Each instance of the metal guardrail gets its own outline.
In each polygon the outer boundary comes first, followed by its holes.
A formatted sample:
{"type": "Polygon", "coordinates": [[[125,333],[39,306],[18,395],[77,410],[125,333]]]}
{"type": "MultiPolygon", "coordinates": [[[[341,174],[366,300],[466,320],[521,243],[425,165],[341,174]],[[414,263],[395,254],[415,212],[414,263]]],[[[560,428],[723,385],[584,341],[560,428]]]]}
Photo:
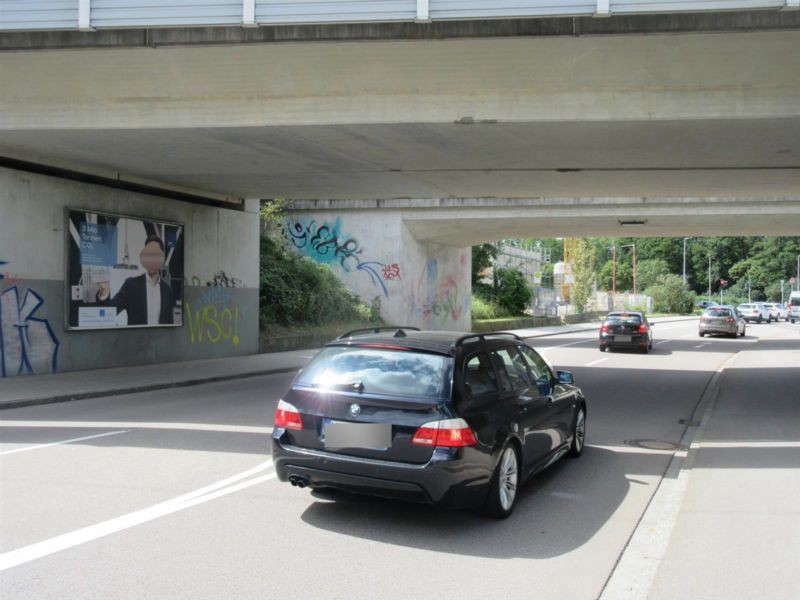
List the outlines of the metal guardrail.
{"type": "Polygon", "coordinates": [[[168,3],[137,0],[0,0],[0,31],[92,30],[130,28],[239,26],[246,27],[313,24],[410,22],[427,23],[438,21],[550,17],[572,17],[650,14],[763,10],[800,10],[800,0],[337,0],[325,2],[314,0],[172,0],[168,3]]]}

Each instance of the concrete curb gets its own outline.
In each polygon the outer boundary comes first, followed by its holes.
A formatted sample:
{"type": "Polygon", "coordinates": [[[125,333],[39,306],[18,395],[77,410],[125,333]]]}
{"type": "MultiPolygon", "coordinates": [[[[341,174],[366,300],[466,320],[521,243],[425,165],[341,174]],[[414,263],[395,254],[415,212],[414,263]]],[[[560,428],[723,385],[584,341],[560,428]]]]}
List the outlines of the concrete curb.
{"type": "MultiPolygon", "coordinates": [[[[181,387],[186,387],[236,379],[240,379],[296,371],[303,365],[296,366],[241,372],[217,376],[196,378],[179,381],[101,389],[96,391],[21,399],[5,401],[0,401],[0,410],[65,402],[109,396],[114,396],[181,387]]],[[[592,322],[591,327],[587,326],[579,329],[570,329],[563,331],[521,336],[524,340],[556,336],[565,334],[597,331],[598,326],[592,322]]],[[[665,322],[679,322],[692,320],[697,317],[688,317],[686,318],[674,319],[665,322]]]]}
{"type": "Polygon", "coordinates": [[[129,386],[122,388],[110,388],[102,390],[72,394],[5,401],[0,402],[0,410],[89,399],[99,397],[114,396],[158,390],[192,386],[237,379],[291,372],[296,371],[300,367],[283,367],[281,368],[260,370],[179,381],[136,386],[129,386]]]}

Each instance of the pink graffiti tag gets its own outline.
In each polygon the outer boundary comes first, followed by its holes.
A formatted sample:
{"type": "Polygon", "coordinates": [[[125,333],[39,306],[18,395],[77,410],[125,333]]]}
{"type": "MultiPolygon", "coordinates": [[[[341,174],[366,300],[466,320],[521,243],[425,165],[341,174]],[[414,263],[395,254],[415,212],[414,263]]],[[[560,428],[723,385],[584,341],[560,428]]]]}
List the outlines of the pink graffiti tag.
{"type": "Polygon", "coordinates": [[[401,279],[400,274],[400,266],[396,263],[391,264],[382,266],[382,275],[384,280],[397,280],[401,279]]]}

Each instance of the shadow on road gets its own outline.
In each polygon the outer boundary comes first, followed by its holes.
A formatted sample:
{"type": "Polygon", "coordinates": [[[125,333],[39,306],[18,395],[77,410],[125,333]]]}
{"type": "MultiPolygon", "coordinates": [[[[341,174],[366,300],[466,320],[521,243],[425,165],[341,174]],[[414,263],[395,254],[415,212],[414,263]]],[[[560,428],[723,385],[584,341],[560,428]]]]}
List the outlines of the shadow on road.
{"type": "Polygon", "coordinates": [[[625,499],[631,486],[648,486],[639,477],[663,475],[670,455],[612,451],[589,446],[580,460],[562,460],[521,487],[514,513],[508,519],[500,521],[483,517],[468,511],[442,511],[426,506],[335,492],[312,493],[320,499],[310,505],[302,516],[303,521],[312,526],[339,534],[399,546],[470,556],[493,558],[547,558],[565,554],[585,544],[606,524],[625,499]]]}

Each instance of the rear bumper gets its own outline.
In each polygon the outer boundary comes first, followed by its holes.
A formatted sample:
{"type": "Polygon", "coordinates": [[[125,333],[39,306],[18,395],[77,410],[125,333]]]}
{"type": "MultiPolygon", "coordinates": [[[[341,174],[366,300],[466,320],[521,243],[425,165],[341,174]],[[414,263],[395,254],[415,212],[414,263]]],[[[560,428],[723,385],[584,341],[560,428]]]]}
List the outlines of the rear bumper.
{"type": "Polygon", "coordinates": [[[716,325],[700,325],[699,329],[700,333],[711,333],[726,334],[730,335],[734,334],[738,334],[738,328],[734,326],[735,327],[716,325]]]}
{"type": "Polygon", "coordinates": [[[639,349],[645,347],[649,344],[649,337],[645,334],[632,334],[630,342],[618,341],[613,334],[601,334],[599,340],[601,346],[617,348],[622,348],[639,349]]]}
{"type": "Polygon", "coordinates": [[[276,428],[272,441],[272,454],[277,476],[280,481],[287,481],[291,478],[299,478],[310,488],[333,488],[351,492],[416,502],[427,503],[446,508],[477,508],[484,504],[494,467],[494,457],[475,448],[436,448],[431,459],[425,464],[414,464],[358,458],[325,451],[302,448],[286,444],[282,439],[282,430],[276,428]]]}

